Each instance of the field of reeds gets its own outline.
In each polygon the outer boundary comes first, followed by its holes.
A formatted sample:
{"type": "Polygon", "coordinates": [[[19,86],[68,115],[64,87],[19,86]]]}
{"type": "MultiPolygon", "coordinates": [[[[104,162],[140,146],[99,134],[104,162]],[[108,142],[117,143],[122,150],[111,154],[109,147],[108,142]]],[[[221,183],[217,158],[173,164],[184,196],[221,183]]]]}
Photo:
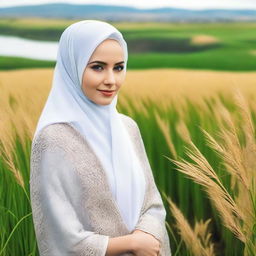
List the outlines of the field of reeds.
{"type": "MultiPolygon", "coordinates": [[[[255,132],[256,114],[255,93],[255,74],[241,73],[210,72],[181,70],[159,70],[128,71],[126,81],[120,92],[118,106],[119,111],[132,117],[138,124],[157,185],[162,195],[167,211],[167,219],[166,223],[169,232],[172,254],[178,256],[202,255],[231,256],[253,256],[256,249],[256,178],[255,161],[256,153],[255,132]],[[234,85],[241,90],[242,94],[233,92],[234,85]]],[[[31,141],[37,121],[49,92],[53,69],[25,70],[0,72],[0,217],[0,256],[26,255],[31,256],[39,255],[37,248],[32,219],[29,192],[29,177],[31,141]]]]}

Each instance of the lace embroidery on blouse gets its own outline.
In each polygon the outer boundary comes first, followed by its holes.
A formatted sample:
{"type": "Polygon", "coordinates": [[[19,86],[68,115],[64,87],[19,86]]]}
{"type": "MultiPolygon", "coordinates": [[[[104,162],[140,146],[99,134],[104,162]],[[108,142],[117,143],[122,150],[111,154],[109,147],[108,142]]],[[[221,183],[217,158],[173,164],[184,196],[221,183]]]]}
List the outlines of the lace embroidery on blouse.
{"type": "MultiPolygon", "coordinates": [[[[79,242],[72,249],[76,256],[101,256],[105,255],[109,237],[123,236],[129,234],[127,227],[122,218],[116,202],[112,196],[106,175],[99,160],[86,141],[77,130],[67,123],[58,123],[47,126],[41,130],[33,142],[31,154],[30,195],[31,199],[34,225],[40,253],[41,256],[59,256],[49,254],[48,230],[41,206],[39,189],[40,183],[37,173],[40,164],[42,153],[47,150],[54,151],[61,149],[65,157],[74,163],[74,172],[76,172],[82,188],[83,199],[81,200],[82,208],[86,210],[91,227],[90,233],[94,232],[96,233],[79,242]]],[[[156,186],[151,168],[146,153],[139,129],[135,121],[131,118],[125,115],[121,114],[122,118],[134,144],[136,152],[142,164],[146,180],[146,190],[140,217],[135,229],[139,229],[149,233],[156,237],[161,243],[161,247],[160,256],[167,256],[171,255],[169,239],[165,225],[165,218],[166,214],[160,194],[156,186]]],[[[122,255],[132,255],[130,252],[122,255]]]]}

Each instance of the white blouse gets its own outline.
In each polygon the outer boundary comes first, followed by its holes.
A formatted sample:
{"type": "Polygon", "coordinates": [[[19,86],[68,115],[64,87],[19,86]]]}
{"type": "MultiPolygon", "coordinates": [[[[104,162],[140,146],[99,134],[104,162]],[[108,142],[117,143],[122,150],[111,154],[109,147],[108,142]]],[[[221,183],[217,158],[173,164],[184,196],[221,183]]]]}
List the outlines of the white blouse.
{"type": "MultiPolygon", "coordinates": [[[[43,128],[32,143],[31,162],[30,190],[33,219],[40,256],[92,256],[105,256],[109,238],[126,235],[131,233],[123,219],[117,204],[112,194],[106,174],[100,162],[84,138],[69,123],[56,123],[43,128]]],[[[161,243],[160,256],[167,256],[171,255],[169,239],[165,225],[166,212],[159,192],[155,184],[154,179],[138,127],[134,120],[122,114],[122,119],[130,134],[143,168],[146,181],[146,191],[143,204],[140,213],[140,217],[135,229],[139,229],[154,235],[161,243]]],[[[134,255],[129,253],[121,255],[134,255]]]]}

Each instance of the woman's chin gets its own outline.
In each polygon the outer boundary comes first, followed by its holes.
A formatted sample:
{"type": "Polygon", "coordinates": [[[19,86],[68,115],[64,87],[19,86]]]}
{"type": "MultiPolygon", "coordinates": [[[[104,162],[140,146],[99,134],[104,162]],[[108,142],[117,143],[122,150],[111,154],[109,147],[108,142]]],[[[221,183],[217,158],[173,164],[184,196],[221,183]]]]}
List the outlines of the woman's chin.
{"type": "Polygon", "coordinates": [[[95,100],[94,102],[99,105],[108,105],[112,103],[110,102],[112,102],[114,97],[110,97],[108,98],[95,100]]]}

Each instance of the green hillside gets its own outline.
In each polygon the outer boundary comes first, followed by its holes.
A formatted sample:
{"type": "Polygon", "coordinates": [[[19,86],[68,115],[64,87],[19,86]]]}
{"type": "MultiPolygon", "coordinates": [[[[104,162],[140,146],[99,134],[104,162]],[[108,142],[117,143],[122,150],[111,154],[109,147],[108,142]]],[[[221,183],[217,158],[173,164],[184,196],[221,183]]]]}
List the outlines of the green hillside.
{"type": "MultiPolygon", "coordinates": [[[[156,68],[183,68],[221,70],[244,71],[254,71],[256,68],[256,23],[209,23],[205,24],[157,23],[113,23],[123,34],[127,42],[129,54],[128,68],[133,69],[156,68]]],[[[30,19],[19,20],[13,19],[10,20],[0,19],[0,35],[16,35],[22,37],[39,40],[58,41],[61,34],[66,27],[76,21],[64,20],[49,20],[37,19],[34,21],[30,19]]],[[[55,62],[33,61],[28,59],[0,57],[0,69],[8,69],[30,67],[52,67],[55,62]]]]}

